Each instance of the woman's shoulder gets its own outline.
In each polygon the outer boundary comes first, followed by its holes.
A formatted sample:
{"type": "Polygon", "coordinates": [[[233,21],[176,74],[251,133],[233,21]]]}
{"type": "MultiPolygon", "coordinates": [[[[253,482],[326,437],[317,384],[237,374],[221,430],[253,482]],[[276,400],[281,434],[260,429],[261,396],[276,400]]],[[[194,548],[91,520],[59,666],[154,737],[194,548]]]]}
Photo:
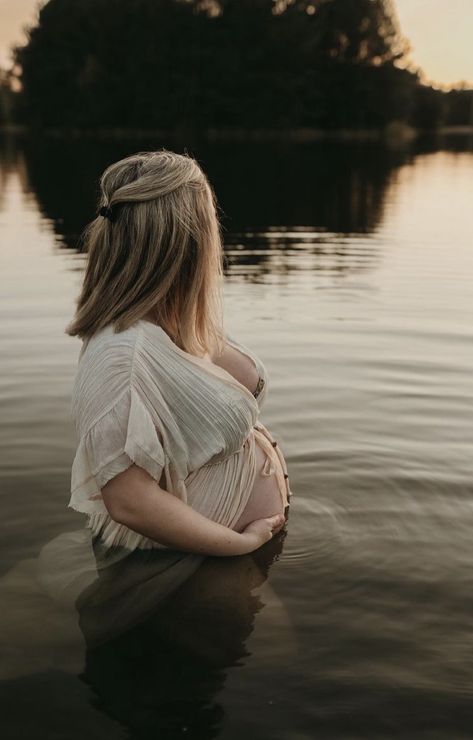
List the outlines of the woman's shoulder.
{"type": "Polygon", "coordinates": [[[140,329],[139,325],[134,325],[121,332],[116,333],[112,325],[108,325],[83,341],[72,386],[71,403],[71,409],[73,417],[80,417],[86,412],[89,419],[101,413],[121,397],[127,388],[131,386],[136,353],[140,343],[140,329]]]}
{"type": "Polygon", "coordinates": [[[131,372],[134,356],[139,344],[139,326],[134,325],[116,334],[112,326],[108,325],[84,340],[79,353],[76,376],[76,381],[88,382],[108,382],[111,378],[131,372]]]}
{"type": "Polygon", "coordinates": [[[116,333],[113,325],[109,324],[95,332],[93,335],[83,340],[81,351],[79,357],[79,362],[85,358],[89,359],[97,355],[116,354],[125,357],[130,354],[134,350],[141,328],[140,322],[137,322],[126,329],[116,333]]]}
{"type": "Polygon", "coordinates": [[[137,321],[126,329],[116,333],[112,325],[108,325],[95,333],[91,337],[84,341],[80,352],[72,390],[72,407],[73,415],[78,416],[85,408],[94,415],[113,405],[125,392],[133,389],[150,402],[154,402],[157,394],[167,386],[168,379],[174,378],[178,369],[176,365],[176,356],[162,339],[161,333],[153,330],[149,322],[137,321]]]}

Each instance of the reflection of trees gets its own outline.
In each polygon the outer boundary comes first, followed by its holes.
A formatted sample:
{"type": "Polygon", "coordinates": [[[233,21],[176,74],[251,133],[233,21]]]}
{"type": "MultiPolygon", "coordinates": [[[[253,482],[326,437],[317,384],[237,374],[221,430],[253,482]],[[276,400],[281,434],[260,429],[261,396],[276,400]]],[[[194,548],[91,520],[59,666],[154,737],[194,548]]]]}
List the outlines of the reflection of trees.
{"type": "Polygon", "coordinates": [[[418,142],[416,149],[417,154],[432,154],[440,149],[451,152],[456,152],[461,153],[467,151],[473,151],[473,131],[466,131],[463,135],[447,134],[434,134],[423,136],[418,142]]]}
{"type": "Polygon", "coordinates": [[[281,229],[257,234],[249,234],[230,235],[238,238],[233,245],[226,247],[225,274],[229,277],[236,277],[254,282],[260,282],[268,275],[272,280],[279,277],[283,281],[290,274],[301,272],[313,272],[337,275],[362,271],[372,268],[379,258],[377,247],[365,239],[361,240],[359,235],[354,235],[350,238],[344,235],[319,233],[309,230],[292,230],[288,232],[281,229]]]}
{"type": "MultiPolygon", "coordinates": [[[[225,245],[228,249],[228,265],[252,265],[260,273],[274,270],[273,250],[294,258],[297,251],[311,254],[316,259],[304,269],[316,269],[326,254],[335,254],[340,269],[354,269],[349,260],[344,262],[343,251],[347,248],[342,241],[345,235],[372,233],[382,221],[385,195],[392,173],[408,156],[379,145],[324,141],[306,144],[244,143],[198,143],[192,151],[207,172],[219,198],[225,245]]],[[[77,247],[83,227],[94,215],[98,176],[107,164],[135,150],[162,147],[163,141],[114,141],[46,139],[32,139],[25,141],[24,148],[29,180],[36,194],[42,211],[52,222],[56,231],[66,246],[77,247]]],[[[175,142],[166,146],[182,150],[175,142]]]]}
{"type": "Polygon", "coordinates": [[[29,189],[28,180],[23,153],[18,147],[15,137],[7,135],[0,139],[0,210],[4,207],[5,196],[11,177],[16,176],[24,193],[29,189]]]}
{"type": "Polygon", "coordinates": [[[125,143],[91,140],[81,138],[64,140],[45,137],[28,137],[23,144],[28,170],[30,185],[37,197],[41,211],[50,220],[56,232],[68,247],[78,247],[79,238],[87,222],[94,217],[96,200],[98,192],[98,179],[104,168],[114,160],[128,154],[130,150],[125,143]]]}
{"type": "Polygon", "coordinates": [[[202,149],[196,154],[207,171],[219,197],[225,216],[223,223],[226,230],[231,233],[249,229],[261,231],[273,226],[306,226],[336,233],[369,233],[377,227],[383,216],[384,196],[393,170],[405,160],[406,155],[379,145],[324,141],[305,144],[246,143],[216,144],[210,149],[202,149]]]}

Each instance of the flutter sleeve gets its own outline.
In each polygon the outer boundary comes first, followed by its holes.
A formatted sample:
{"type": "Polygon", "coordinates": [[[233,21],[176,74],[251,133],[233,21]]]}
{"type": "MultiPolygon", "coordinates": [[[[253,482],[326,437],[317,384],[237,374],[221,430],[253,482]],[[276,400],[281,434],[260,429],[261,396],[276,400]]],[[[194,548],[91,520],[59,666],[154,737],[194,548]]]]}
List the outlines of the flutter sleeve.
{"type": "Polygon", "coordinates": [[[71,471],[71,496],[68,506],[84,513],[90,513],[96,508],[97,500],[101,498],[101,490],[110,479],[122,472],[134,463],[147,471],[152,478],[159,482],[166,463],[166,457],[162,442],[162,436],[159,432],[159,420],[155,418],[155,414],[133,385],[128,385],[111,406],[102,411],[94,421],[80,436],[71,471]]]}

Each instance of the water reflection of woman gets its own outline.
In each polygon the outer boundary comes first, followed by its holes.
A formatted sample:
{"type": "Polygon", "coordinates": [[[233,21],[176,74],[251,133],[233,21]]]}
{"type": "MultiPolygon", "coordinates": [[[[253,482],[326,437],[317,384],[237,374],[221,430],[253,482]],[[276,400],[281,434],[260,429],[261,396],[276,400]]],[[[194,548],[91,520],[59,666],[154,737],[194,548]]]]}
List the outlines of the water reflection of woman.
{"type": "Polygon", "coordinates": [[[107,573],[111,590],[117,592],[116,599],[104,598],[100,588],[96,589],[97,600],[87,595],[79,607],[81,628],[89,643],[82,679],[90,686],[106,714],[140,736],[146,734],[163,736],[170,739],[179,737],[210,738],[218,736],[225,720],[224,711],[218,697],[224,686],[228,670],[242,665],[252,656],[245,643],[253,630],[256,614],[263,610],[264,629],[275,635],[282,626],[286,651],[290,653],[291,633],[284,610],[266,582],[269,567],[281,551],[285,532],[279,534],[254,553],[230,558],[206,557],[196,570],[153,609],[136,626],[124,631],[123,626],[134,612],[139,614],[147,600],[150,606],[163,587],[163,572],[158,564],[156,575],[151,575],[151,560],[148,564],[149,579],[139,575],[135,586],[123,590],[124,560],[114,572],[107,573]],[[96,641],[105,625],[115,628],[116,637],[96,641]]]}

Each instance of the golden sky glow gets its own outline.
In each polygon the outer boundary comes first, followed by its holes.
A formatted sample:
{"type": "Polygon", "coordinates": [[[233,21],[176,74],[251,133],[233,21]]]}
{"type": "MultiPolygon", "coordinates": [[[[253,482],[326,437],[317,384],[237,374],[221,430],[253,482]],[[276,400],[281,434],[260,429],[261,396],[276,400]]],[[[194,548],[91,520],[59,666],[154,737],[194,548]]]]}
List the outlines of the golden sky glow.
{"type": "MultiPolygon", "coordinates": [[[[424,70],[426,79],[444,85],[450,85],[464,81],[473,83],[473,0],[399,0],[395,0],[403,33],[412,42],[411,60],[424,70]]],[[[24,40],[23,27],[33,21],[37,8],[43,3],[38,0],[0,0],[0,66],[9,66],[9,46],[24,40]]]]}
{"type": "Polygon", "coordinates": [[[31,23],[35,16],[36,9],[42,4],[36,0],[0,0],[0,64],[3,68],[11,65],[10,58],[9,49],[13,44],[24,41],[23,27],[31,23]]]}
{"type": "Polygon", "coordinates": [[[473,0],[409,0],[395,0],[403,34],[410,40],[412,48],[410,56],[415,64],[423,69],[427,80],[445,85],[450,85],[464,81],[473,83],[473,0]]]}

